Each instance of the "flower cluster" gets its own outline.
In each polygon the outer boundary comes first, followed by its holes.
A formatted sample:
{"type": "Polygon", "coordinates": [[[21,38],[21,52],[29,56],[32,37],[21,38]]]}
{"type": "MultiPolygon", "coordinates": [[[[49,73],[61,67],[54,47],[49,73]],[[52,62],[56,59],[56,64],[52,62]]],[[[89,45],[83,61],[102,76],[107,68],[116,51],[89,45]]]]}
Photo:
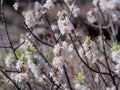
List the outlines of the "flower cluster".
{"type": "Polygon", "coordinates": [[[100,59],[100,56],[101,58],[98,48],[97,50],[97,46],[95,42],[90,39],[90,37],[86,36],[84,43],[82,44],[83,48],[81,46],[79,50],[80,55],[84,58],[84,54],[86,58],[87,56],[87,58],[91,63],[95,63],[96,61],[100,59]]]}
{"type": "Polygon", "coordinates": [[[97,20],[95,16],[93,15],[93,11],[88,11],[87,14],[87,19],[88,23],[92,24],[96,22],[97,20]]]}
{"type": "Polygon", "coordinates": [[[74,28],[74,27],[69,19],[66,11],[62,11],[61,13],[60,11],[58,22],[58,26],[61,33],[63,35],[67,33],[71,33],[71,32],[74,28]]]}
{"type": "Polygon", "coordinates": [[[115,63],[116,63],[115,67],[115,71],[114,72],[118,75],[120,75],[120,46],[119,45],[114,43],[112,49],[112,58],[115,63]]]}
{"type": "Polygon", "coordinates": [[[53,0],[46,0],[45,4],[43,6],[44,8],[49,9],[53,7],[54,7],[53,0]]]}
{"type": "Polygon", "coordinates": [[[14,55],[12,54],[8,54],[6,58],[5,59],[5,63],[8,68],[14,68],[14,55]]]}
{"type": "Polygon", "coordinates": [[[80,8],[76,5],[75,4],[75,3],[71,1],[73,0],[64,0],[68,7],[70,11],[75,18],[79,16],[80,10],[80,8]],[[72,3],[73,3],[73,4],[72,5],[72,3]]]}
{"type": "Polygon", "coordinates": [[[61,81],[63,78],[64,73],[63,66],[64,64],[65,66],[65,59],[66,61],[68,54],[67,56],[68,51],[67,53],[68,46],[66,42],[62,42],[62,43],[59,44],[59,43],[56,44],[53,50],[53,52],[55,56],[53,59],[52,64],[54,68],[54,70],[53,68],[50,74],[52,78],[53,76],[53,80],[59,85],[61,81]]]}
{"type": "MultiPolygon", "coordinates": [[[[120,68],[120,46],[118,41],[120,32],[119,29],[120,9],[119,4],[120,6],[120,0],[93,0],[94,8],[90,9],[86,14],[85,20],[89,23],[85,23],[81,21],[81,16],[79,17],[80,8],[76,5],[78,0],[42,0],[39,4],[38,0],[30,5],[29,10],[21,8],[21,2],[16,2],[13,6],[15,10],[21,14],[22,19],[26,27],[27,34],[22,34],[17,46],[18,41],[14,46],[9,33],[6,27],[7,27],[6,21],[4,17],[4,13],[1,5],[2,22],[4,26],[5,24],[6,33],[8,36],[8,40],[11,45],[3,47],[1,45],[0,48],[5,48],[5,51],[7,51],[5,58],[0,55],[0,61],[3,61],[5,65],[0,66],[0,78],[1,78],[0,82],[6,81],[2,79],[8,79],[12,85],[19,89],[23,89],[25,87],[31,89],[39,89],[43,90],[46,89],[57,90],[98,90],[98,89],[103,90],[119,90],[120,84],[119,86],[120,68]],[[49,18],[49,13],[51,14],[50,10],[54,10],[54,12],[55,16],[49,18]],[[56,11],[58,6],[60,9],[56,11]],[[27,11],[22,11],[22,9],[27,11]],[[2,76],[4,74],[5,78],[2,76]],[[56,15],[57,12],[57,18],[56,15]]],[[[2,6],[2,1],[1,4],[2,6]]]]}
{"type": "Polygon", "coordinates": [[[100,8],[104,11],[108,10],[109,9],[114,9],[120,5],[120,1],[118,0],[93,0],[93,5],[97,7],[99,3],[100,8]]]}

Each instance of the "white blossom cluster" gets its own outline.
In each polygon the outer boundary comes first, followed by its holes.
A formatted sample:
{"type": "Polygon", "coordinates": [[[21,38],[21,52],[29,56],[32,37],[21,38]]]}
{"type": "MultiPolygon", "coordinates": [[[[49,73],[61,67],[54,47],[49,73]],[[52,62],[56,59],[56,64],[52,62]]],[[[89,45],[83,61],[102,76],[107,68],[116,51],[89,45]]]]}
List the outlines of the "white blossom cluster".
{"type": "Polygon", "coordinates": [[[87,14],[87,19],[88,23],[92,24],[96,22],[97,20],[95,16],[93,15],[93,11],[91,10],[92,11],[88,11],[87,14]]]}
{"type": "Polygon", "coordinates": [[[77,83],[76,83],[74,87],[75,89],[76,90],[90,90],[90,88],[89,87],[85,85],[81,85],[77,83]]]}
{"type": "Polygon", "coordinates": [[[120,73],[120,46],[116,44],[114,46],[113,44],[112,52],[111,56],[113,60],[116,64],[114,68],[116,69],[114,71],[119,77],[120,73]]]}
{"type": "Polygon", "coordinates": [[[67,48],[68,50],[68,45],[65,41],[61,43],[57,43],[55,46],[53,50],[53,52],[55,56],[53,59],[52,64],[54,68],[51,70],[50,75],[56,83],[57,84],[59,85],[61,82],[61,81],[63,78],[64,73],[63,66],[65,64],[65,60],[66,60],[68,55],[67,48]]]}
{"type": "Polygon", "coordinates": [[[99,50],[98,51],[97,46],[95,42],[89,39],[91,38],[86,36],[86,39],[82,45],[83,47],[84,48],[80,47],[79,51],[80,55],[84,58],[84,54],[87,58],[89,62],[90,60],[91,63],[95,63],[96,61],[100,59],[101,55],[100,57],[99,50]],[[83,49],[84,49],[84,50],[83,51],[83,49]]]}
{"type": "Polygon", "coordinates": [[[106,90],[116,90],[115,86],[111,86],[113,87],[106,87],[106,90]]]}
{"type": "Polygon", "coordinates": [[[17,11],[19,7],[18,1],[17,3],[16,1],[13,5],[14,9],[17,11]]]}
{"type": "MultiPolygon", "coordinates": [[[[6,57],[5,62],[6,66],[10,68],[14,68],[13,69],[15,68],[19,71],[15,73],[11,73],[11,76],[10,77],[17,82],[27,81],[29,77],[28,73],[30,72],[28,71],[31,71],[36,79],[40,82],[44,82],[44,81],[48,80],[47,77],[49,74],[51,70],[50,69],[49,65],[42,59],[40,55],[38,55],[35,49],[28,39],[27,38],[23,39],[25,40],[25,42],[19,49],[21,53],[19,59],[16,63],[16,67],[12,67],[15,66],[15,62],[14,59],[11,54],[6,57]],[[19,72],[21,73],[18,73],[19,72]]],[[[28,37],[31,38],[31,36],[28,37]]]]}
{"type": "Polygon", "coordinates": [[[69,19],[66,11],[63,11],[59,13],[58,26],[61,33],[63,35],[67,33],[71,33],[71,30],[75,29],[74,28],[74,27],[70,20],[69,19]]]}
{"type": "MultiPolygon", "coordinates": [[[[28,27],[28,28],[32,28],[37,24],[39,24],[42,19],[41,18],[44,13],[51,8],[54,7],[54,4],[52,0],[46,0],[45,4],[43,5],[42,5],[38,2],[36,1],[34,4],[34,8],[23,12],[23,14],[25,22],[28,27]]],[[[14,8],[17,9],[18,5],[17,7],[17,3],[15,3],[14,8]]]]}
{"type": "Polygon", "coordinates": [[[35,20],[34,11],[32,10],[30,10],[26,12],[24,16],[26,25],[30,28],[35,26],[36,22],[35,20]]]}
{"type": "MultiPolygon", "coordinates": [[[[55,2],[62,2],[58,0],[44,0],[46,1],[42,4],[36,1],[33,5],[31,9],[24,11],[26,12],[21,12],[22,17],[24,21],[27,26],[25,29],[30,29],[32,33],[28,33],[21,38],[19,42],[20,46],[17,48],[13,49],[14,54],[8,54],[4,60],[6,65],[5,69],[11,69],[9,77],[18,84],[31,81],[36,82],[40,82],[40,84],[48,85],[52,82],[52,90],[58,90],[57,85],[64,90],[69,90],[68,88],[69,84],[65,83],[71,83],[72,88],[75,90],[91,90],[92,87],[97,89],[99,83],[101,84],[100,87],[107,90],[115,90],[116,87],[113,85],[112,87],[112,82],[108,83],[109,80],[104,80],[108,76],[112,76],[107,79],[112,80],[115,75],[115,83],[119,80],[116,80],[120,74],[120,45],[115,43],[111,49],[109,41],[111,45],[112,40],[107,41],[104,35],[104,31],[99,32],[100,29],[110,29],[110,38],[113,38],[113,32],[115,32],[114,35],[117,35],[118,22],[120,18],[120,0],[93,0],[94,8],[87,12],[87,18],[88,24],[92,25],[91,29],[92,28],[98,29],[98,32],[101,36],[103,33],[103,37],[99,36],[95,37],[91,37],[86,35],[85,34],[89,34],[89,32],[84,34],[82,35],[80,30],[84,31],[84,26],[82,27],[79,25],[83,25],[75,18],[79,17],[80,9],[76,4],[76,0],[65,0],[59,5],[55,2]],[[57,16],[53,21],[47,17],[49,12],[48,10],[52,10],[55,3],[63,9],[69,9],[65,11],[65,10],[58,11],[57,16]],[[41,35],[39,42],[38,41],[39,37],[37,35],[42,32],[45,33],[41,35]],[[95,88],[92,79],[95,81],[96,85],[95,88]],[[108,63],[104,62],[107,57],[108,59],[108,63]],[[40,32],[36,35],[35,30],[40,32]],[[84,75],[77,73],[81,71],[84,75]],[[109,87],[103,86],[107,83],[109,87]],[[107,64],[110,64],[110,71],[107,64]],[[93,73],[89,74],[88,70],[93,73]],[[79,74],[75,77],[74,77],[76,73],[79,74]],[[72,23],[75,19],[76,23],[72,23]],[[84,35],[86,36],[84,41],[84,35]],[[97,41],[98,37],[100,39],[97,41]],[[95,67],[98,65],[98,68],[95,67]],[[42,20],[43,22],[41,26],[42,20]],[[43,39],[42,41],[41,36],[43,39]],[[97,15],[100,14],[100,18],[99,15],[97,15]],[[112,60],[112,64],[111,61],[109,61],[112,60]],[[117,21],[117,26],[116,24],[117,21]],[[14,60],[17,59],[19,60],[14,60]]],[[[20,8],[19,3],[15,2],[13,6],[16,11],[20,8]]],[[[7,76],[4,72],[8,70],[3,69],[3,74],[3,75],[7,76]]],[[[1,72],[2,70],[0,66],[1,72]]],[[[2,71],[0,74],[1,75],[2,71]]]]}
{"type": "Polygon", "coordinates": [[[93,0],[93,2],[94,8],[93,8],[89,11],[88,11],[86,15],[87,15],[87,20],[89,24],[92,24],[99,21],[97,19],[101,17],[97,16],[99,12],[99,10],[100,8],[101,9],[101,13],[102,13],[105,20],[107,21],[109,19],[109,21],[115,22],[119,22],[120,20],[119,21],[120,15],[120,10],[119,12],[120,6],[120,1],[118,0],[93,0]],[[109,17],[109,18],[107,18],[107,14],[109,17]],[[99,7],[98,9],[98,5],[99,7]]]}
{"type": "Polygon", "coordinates": [[[120,1],[118,0],[93,0],[93,5],[97,7],[98,5],[98,1],[99,3],[99,5],[102,10],[105,11],[109,9],[116,9],[114,8],[119,7],[120,3],[120,1]]]}
{"type": "Polygon", "coordinates": [[[67,5],[72,14],[75,18],[79,16],[80,10],[80,9],[76,4],[75,6],[74,2],[71,1],[73,0],[64,0],[64,1],[67,5]],[[72,3],[73,3],[74,4],[72,4],[72,3]]]}
{"type": "Polygon", "coordinates": [[[34,13],[36,21],[40,19],[40,18],[44,12],[43,7],[40,3],[36,1],[34,4],[34,13]]]}
{"type": "Polygon", "coordinates": [[[53,7],[54,7],[54,5],[53,0],[46,0],[45,4],[43,6],[44,8],[49,9],[53,7]]]}
{"type": "Polygon", "coordinates": [[[14,68],[14,56],[11,54],[7,55],[7,57],[5,59],[5,65],[9,68],[14,68]]]}

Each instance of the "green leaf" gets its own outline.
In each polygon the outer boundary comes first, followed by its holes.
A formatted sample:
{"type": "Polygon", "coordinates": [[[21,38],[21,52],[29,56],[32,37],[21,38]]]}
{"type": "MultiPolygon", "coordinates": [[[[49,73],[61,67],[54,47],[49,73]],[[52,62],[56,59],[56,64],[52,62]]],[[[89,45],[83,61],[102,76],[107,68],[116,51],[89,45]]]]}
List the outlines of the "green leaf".
{"type": "Polygon", "coordinates": [[[113,43],[112,48],[112,50],[116,51],[120,49],[120,45],[116,44],[118,43],[113,43]]]}
{"type": "Polygon", "coordinates": [[[19,60],[24,61],[25,59],[25,54],[21,54],[20,58],[19,59],[19,60]]]}
{"type": "Polygon", "coordinates": [[[85,39],[85,43],[89,45],[91,43],[91,39],[90,36],[86,36],[85,39]]]}
{"type": "Polygon", "coordinates": [[[74,79],[75,83],[84,84],[85,82],[85,78],[83,74],[79,72],[77,76],[76,75],[74,79]]]}

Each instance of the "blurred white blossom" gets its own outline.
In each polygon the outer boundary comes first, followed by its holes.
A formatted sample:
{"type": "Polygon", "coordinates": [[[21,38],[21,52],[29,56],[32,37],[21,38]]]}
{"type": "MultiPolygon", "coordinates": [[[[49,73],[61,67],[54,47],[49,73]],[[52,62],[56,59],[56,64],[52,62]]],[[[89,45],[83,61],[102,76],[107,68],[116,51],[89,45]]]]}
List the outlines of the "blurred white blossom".
{"type": "Polygon", "coordinates": [[[103,12],[104,11],[110,9],[114,9],[120,5],[120,1],[118,0],[93,0],[93,5],[97,7],[97,3],[99,2],[99,5],[103,12]]]}
{"type": "Polygon", "coordinates": [[[46,0],[46,1],[43,7],[49,9],[55,6],[54,5],[54,4],[52,0],[46,0]]]}
{"type": "Polygon", "coordinates": [[[26,73],[18,73],[20,74],[16,74],[15,79],[16,83],[17,82],[27,81],[28,79],[28,74],[26,73]]]}
{"type": "Polygon", "coordinates": [[[76,5],[72,4],[70,7],[70,9],[74,17],[78,17],[80,12],[80,7],[79,9],[76,5]]]}
{"type": "Polygon", "coordinates": [[[96,22],[97,20],[95,16],[93,15],[93,11],[88,11],[87,14],[87,19],[88,23],[92,24],[96,22]]]}
{"type": "Polygon", "coordinates": [[[110,87],[106,87],[106,90],[116,90],[116,87],[114,86],[110,87]]]}
{"type": "Polygon", "coordinates": [[[18,2],[15,2],[13,5],[14,9],[17,11],[19,6],[18,2]]]}
{"type": "Polygon", "coordinates": [[[25,18],[25,22],[28,27],[30,28],[34,26],[35,26],[36,22],[35,23],[35,18],[33,10],[30,10],[26,12],[24,18],[25,18]]]}

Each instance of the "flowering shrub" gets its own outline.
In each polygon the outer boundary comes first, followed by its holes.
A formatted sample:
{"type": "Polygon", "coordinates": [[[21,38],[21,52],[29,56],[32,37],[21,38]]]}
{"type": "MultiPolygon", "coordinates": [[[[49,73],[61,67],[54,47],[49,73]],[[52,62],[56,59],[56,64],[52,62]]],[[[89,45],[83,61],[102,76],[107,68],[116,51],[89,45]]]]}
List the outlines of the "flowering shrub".
{"type": "Polygon", "coordinates": [[[5,57],[1,55],[0,60],[4,60],[4,65],[0,66],[0,82],[4,82],[3,86],[7,83],[8,87],[12,88],[19,90],[99,90],[119,90],[120,86],[119,81],[120,83],[120,48],[119,41],[117,37],[119,35],[120,15],[120,0],[93,0],[93,4],[94,6],[91,10],[86,13],[86,18],[84,22],[92,28],[96,30],[99,35],[95,37],[89,35],[90,30],[83,30],[85,37],[79,28],[80,24],[77,19],[79,18],[80,13],[82,13],[80,9],[77,5],[76,0],[46,0],[44,4],[37,2],[33,2],[31,9],[26,10],[22,10],[20,1],[16,1],[13,6],[15,11],[19,13],[23,21],[25,27],[23,28],[27,31],[21,37],[18,45],[14,46],[11,40],[9,32],[7,26],[6,19],[4,13],[4,5],[2,0],[0,8],[1,9],[0,14],[2,19],[1,20],[5,29],[9,42],[9,46],[0,46],[0,48],[7,49],[5,57]],[[47,13],[56,7],[56,3],[60,4],[63,10],[57,12],[54,22],[50,20],[47,13]],[[38,31],[42,32],[40,25],[42,23],[47,27],[42,31],[46,34],[40,37],[35,33],[38,31]],[[107,32],[110,39],[106,39],[105,31],[107,32]],[[77,25],[74,26],[73,19],[76,21],[77,25]],[[64,10],[64,6],[66,7],[64,10]]]}

